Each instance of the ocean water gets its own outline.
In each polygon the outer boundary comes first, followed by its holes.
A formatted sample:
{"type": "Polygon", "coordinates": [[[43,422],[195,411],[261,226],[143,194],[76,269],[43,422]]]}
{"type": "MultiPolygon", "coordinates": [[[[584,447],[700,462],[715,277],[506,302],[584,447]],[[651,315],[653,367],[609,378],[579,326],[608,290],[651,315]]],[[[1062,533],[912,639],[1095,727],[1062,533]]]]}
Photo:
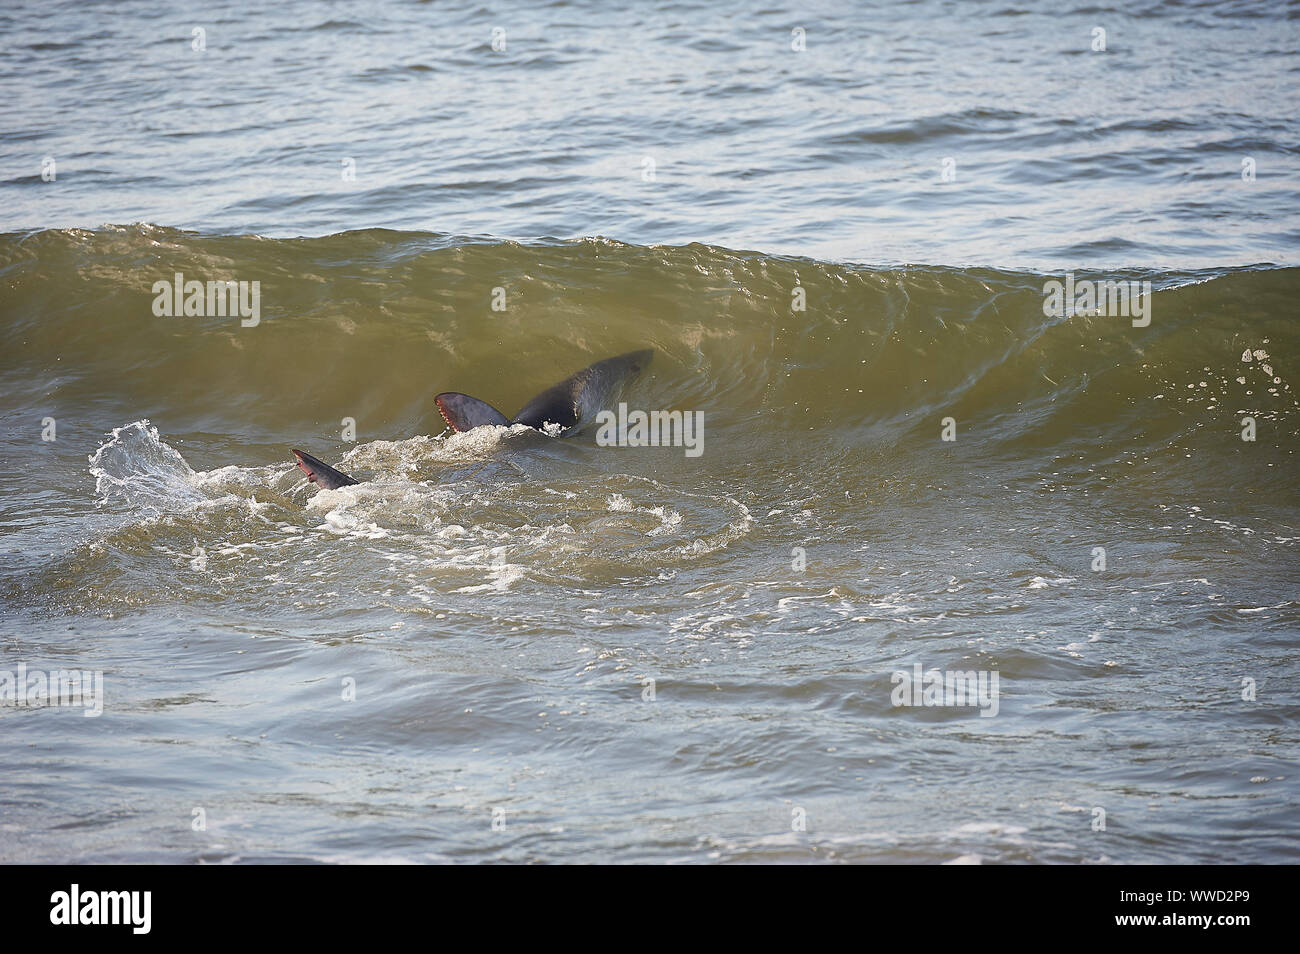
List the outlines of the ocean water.
{"type": "Polygon", "coordinates": [[[573,862],[1196,863],[1297,861],[1300,605],[1296,300],[1300,290],[1300,20],[1282,4],[1008,5],[925,1],[874,5],[601,4],[300,3],[230,13],[201,4],[7,4],[0,21],[0,862],[573,862]],[[537,392],[598,359],[650,347],[655,360],[616,397],[631,408],[700,414],[699,446],[606,446],[594,425],[561,440],[519,427],[450,432],[432,398],[464,390],[512,414],[537,392]],[[102,673],[102,710],[5,703],[6,673],[102,673]],[[899,705],[899,682],[918,668],[998,680],[981,705],[899,705]],[[183,280],[246,282],[248,314],[160,315],[178,272],[183,280]],[[1049,307],[1050,281],[1144,288],[1141,315],[1049,307]],[[364,481],[329,491],[306,483],[289,452],[300,447],[364,481]]]}

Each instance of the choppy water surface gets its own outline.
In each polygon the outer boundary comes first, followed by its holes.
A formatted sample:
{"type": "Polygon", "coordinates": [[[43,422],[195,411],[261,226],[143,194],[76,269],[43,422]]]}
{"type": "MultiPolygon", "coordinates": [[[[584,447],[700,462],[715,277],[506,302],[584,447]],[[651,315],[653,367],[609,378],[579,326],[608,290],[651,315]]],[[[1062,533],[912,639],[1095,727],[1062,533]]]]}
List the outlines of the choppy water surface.
{"type": "Polygon", "coordinates": [[[926,2],[807,13],[668,3],[623,10],[559,3],[525,12],[430,4],[274,5],[250,19],[183,7],[162,17],[128,2],[55,27],[32,6],[0,13],[0,80],[6,87],[0,257],[0,668],[103,670],[105,712],[0,707],[0,861],[481,861],[1281,862],[1297,860],[1297,507],[1296,26],[1283,9],[1246,5],[1012,10],[926,2]],[[658,354],[622,397],[635,408],[702,411],[705,449],[600,447],[591,429],[564,441],[516,428],[447,434],[432,396],[462,389],[511,412],[537,391],[594,360],[645,346],[658,354]],[[260,281],[261,321],[154,315],[152,285],[174,276],[260,281]],[[999,711],[892,706],[892,673],[917,666],[999,674],[999,711]],[[1151,320],[1044,312],[1044,283],[1064,275],[1152,283],[1151,320]],[[317,454],[367,482],[319,491],[291,467],[290,446],[317,454]],[[1089,50],[1093,25],[1107,25],[1108,52],[1089,50]],[[190,49],[192,27],[206,26],[207,51],[190,49]]]}
{"type": "Polygon", "coordinates": [[[1294,6],[1272,2],[1094,4],[945,2],[783,5],[684,2],[531,4],[279,2],[250,13],[199,3],[10,3],[0,14],[0,80],[5,86],[0,228],[63,227],[135,222],[284,237],[381,227],[523,240],[601,235],[638,243],[709,244],[867,263],[924,262],[986,266],[1204,266],[1296,261],[1300,180],[1295,119],[1299,107],[1300,25],[1294,6]],[[56,182],[40,180],[44,158],[55,159],[56,182]]]}

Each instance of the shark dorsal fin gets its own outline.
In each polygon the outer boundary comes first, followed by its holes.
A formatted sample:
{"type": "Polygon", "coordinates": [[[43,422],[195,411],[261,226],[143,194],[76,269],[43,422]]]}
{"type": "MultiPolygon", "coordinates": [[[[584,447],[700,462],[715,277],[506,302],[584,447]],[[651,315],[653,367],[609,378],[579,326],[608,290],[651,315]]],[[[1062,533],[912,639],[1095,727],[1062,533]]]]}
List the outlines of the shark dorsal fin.
{"type": "Polygon", "coordinates": [[[435,400],[442,416],[446,422],[454,431],[463,432],[479,426],[488,425],[507,426],[510,422],[503,414],[484,401],[459,392],[446,392],[436,396],[435,400]]]}
{"type": "Polygon", "coordinates": [[[598,361],[532,398],[512,420],[484,401],[459,392],[445,392],[434,398],[445,421],[457,432],[464,432],[479,426],[521,424],[537,429],[543,429],[550,425],[557,426],[562,433],[572,433],[617,395],[624,383],[645,369],[655,354],[651,348],[598,361]]]}

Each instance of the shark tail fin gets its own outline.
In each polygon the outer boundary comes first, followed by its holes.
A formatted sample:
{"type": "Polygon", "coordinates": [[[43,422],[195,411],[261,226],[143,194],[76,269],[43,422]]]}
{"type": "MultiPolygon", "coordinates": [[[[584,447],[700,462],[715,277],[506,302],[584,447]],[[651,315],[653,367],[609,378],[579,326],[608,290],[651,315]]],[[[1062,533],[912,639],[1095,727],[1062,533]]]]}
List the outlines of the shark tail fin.
{"type": "Polygon", "coordinates": [[[357,480],[325,464],[319,460],[297,449],[291,450],[297,460],[297,465],[307,476],[308,481],[312,482],[325,489],[336,489],[343,486],[359,484],[357,480]]]}
{"type": "Polygon", "coordinates": [[[459,392],[447,392],[437,395],[435,400],[442,416],[448,425],[456,432],[462,432],[484,425],[508,426],[510,422],[503,414],[484,401],[459,392]]]}

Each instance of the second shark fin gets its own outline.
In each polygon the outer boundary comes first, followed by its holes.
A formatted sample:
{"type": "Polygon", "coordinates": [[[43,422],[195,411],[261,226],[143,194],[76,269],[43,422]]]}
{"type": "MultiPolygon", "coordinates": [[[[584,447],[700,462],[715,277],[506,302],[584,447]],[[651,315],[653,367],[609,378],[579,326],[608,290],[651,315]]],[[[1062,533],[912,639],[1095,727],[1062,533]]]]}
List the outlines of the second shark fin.
{"type": "Polygon", "coordinates": [[[297,460],[297,465],[307,476],[308,481],[314,483],[325,489],[336,489],[343,486],[359,484],[357,480],[327,465],[315,458],[295,448],[292,452],[297,460]]]}

